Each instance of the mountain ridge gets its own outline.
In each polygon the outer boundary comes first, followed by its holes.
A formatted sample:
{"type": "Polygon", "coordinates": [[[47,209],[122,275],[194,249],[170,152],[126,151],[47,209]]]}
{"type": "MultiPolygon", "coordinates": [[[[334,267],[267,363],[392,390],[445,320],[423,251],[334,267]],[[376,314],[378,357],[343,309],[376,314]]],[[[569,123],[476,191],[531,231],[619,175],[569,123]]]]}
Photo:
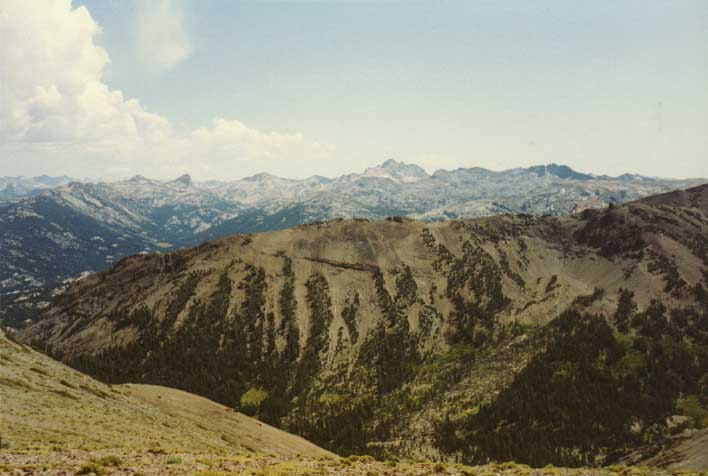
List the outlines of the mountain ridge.
{"type": "MultiPolygon", "coordinates": [[[[485,172],[491,174],[503,174],[516,171],[530,172],[539,175],[552,175],[559,178],[578,180],[598,179],[603,180],[657,180],[680,181],[707,180],[699,177],[675,178],[669,178],[643,175],[635,173],[625,173],[615,176],[600,174],[579,172],[567,165],[552,162],[547,164],[496,170],[475,166],[450,169],[437,169],[429,174],[421,167],[414,163],[408,163],[394,159],[387,159],[381,164],[367,168],[361,173],[353,172],[334,177],[315,175],[301,179],[282,177],[266,172],[262,172],[237,179],[225,180],[214,180],[194,181],[187,172],[176,179],[152,179],[139,174],[128,178],[100,179],[78,179],[65,176],[50,176],[45,174],[37,176],[0,176],[0,187],[21,183],[30,190],[45,189],[54,186],[61,186],[71,182],[86,183],[112,183],[124,181],[143,181],[159,183],[177,182],[181,179],[198,184],[223,184],[244,181],[255,181],[266,178],[297,182],[310,180],[314,178],[329,182],[348,176],[366,176],[368,170],[380,170],[385,171],[408,170],[415,171],[415,175],[431,178],[437,174],[443,175],[466,170],[470,171],[485,172]]],[[[395,176],[390,178],[395,181],[395,176]]]]}
{"type": "Polygon", "coordinates": [[[230,182],[196,182],[186,174],[173,181],[157,181],[138,176],[115,182],[90,183],[70,181],[58,187],[47,188],[46,182],[29,197],[12,200],[0,208],[0,319],[7,325],[19,326],[49,302],[52,290],[86,272],[104,270],[124,256],[139,252],[167,251],[236,233],[269,231],[336,218],[381,218],[398,215],[433,221],[506,214],[560,215],[637,199],[649,195],[690,186],[695,181],[596,178],[556,164],[498,172],[475,168],[428,174],[417,165],[389,160],[362,173],[330,179],[315,176],[302,180],[284,179],[265,173],[230,182]]]}
{"type": "MultiPolygon", "coordinates": [[[[87,372],[111,382],[135,381],[179,386],[248,412],[342,454],[365,452],[380,457],[440,457],[475,462],[514,460],[537,466],[610,463],[652,441],[663,441],[677,431],[702,425],[708,414],[708,360],[700,349],[708,343],[708,245],[708,207],[671,206],[677,199],[671,194],[561,217],[505,216],[427,223],[407,218],[334,220],[266,233],[235,235],[169,254],[139,255],[123,259],[110,271],[83,278],[54,300],[43,320],[20,333],[20,338],[87,372]],[[257,391],[266,396],[257,406],[242,402],[240,396],[257,391]],[[682,427],[668,425],[678,417],[682,427]]],[[[708,186],[700,186],[679,195],[704,197],[708,186]]]]}

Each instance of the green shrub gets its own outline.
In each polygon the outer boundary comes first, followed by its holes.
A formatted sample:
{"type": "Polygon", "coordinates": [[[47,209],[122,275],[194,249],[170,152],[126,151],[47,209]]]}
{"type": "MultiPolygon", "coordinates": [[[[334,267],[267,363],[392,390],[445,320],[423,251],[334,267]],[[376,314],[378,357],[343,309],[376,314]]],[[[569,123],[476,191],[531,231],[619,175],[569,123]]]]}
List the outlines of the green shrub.
{"type": "Polygon", "coordinates": [[[366,455],[351,455],[349,456],[343,460],[349,463],[359,462],[364,463],[374,462],[375,460],[372,456],[366,455]]]}
{"type": "Polygon", "coordinates": [[[105,468],[97,463],[93,461],[86,463],[80,467],[80,468],[76,473],[76,475],[85,475],[94,474],[97,476],[101,476],[105,474],[105,468]]]}
{"type": "Polygon", "coordinates": [[[0,435],[0,450],[4,449],[8,449],[12,447],[12,443],[11,440],[2,437],[2,435],[0,435]]]}
{"type": "Polygon", "coordinates": [[[180,464],[182,463],[182,459],[176,456],[171,456],[166,460],[166,464],[170,465],[173,464],[180,464]]]}
{"type": "Polygon", "coordinates": [[[76,474],[81,475],[95,474],[97,476],[101,476],[106,473],[106,468],[112,467],[116,468],[122,466],[122,460],[120,457],[113,455],[108,455],[97,459],[91,460],[80,467],[76,474]]]}
{"type": "Polygon", "coordinates": [[[698,397],[695,395],[689,395],[683,398],[679,398],[676,403],[676,407],[686,416],[692,419],[694,424],[698,428],[702,428],[708,426],[708,410],[702,407],[698,397]]]}
{"type": "Polygon", "coordinates": [[[267,399],[269,395],[267,391],[259,387],[255,387],[250,389],[241,396],[240,401],[242,407],[248,407],[252,408],[259,409],[262,403],[267,399]]]}
{"type": "Polygon", "coordinates": [[[101,466],[108,467],[120,467],[122,464],[122,460],[120,457],[113,455],[108,455],[101,458],[93,461],[101,466]]]}

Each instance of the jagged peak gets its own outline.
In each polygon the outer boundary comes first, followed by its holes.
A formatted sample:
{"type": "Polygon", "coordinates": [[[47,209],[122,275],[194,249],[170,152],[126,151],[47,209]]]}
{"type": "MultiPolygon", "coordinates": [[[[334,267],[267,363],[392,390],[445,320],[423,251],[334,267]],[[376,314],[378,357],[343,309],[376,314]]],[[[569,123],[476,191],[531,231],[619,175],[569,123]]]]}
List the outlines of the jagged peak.
{"type": "Polygon", "coordinates": [[[393,168],[406,165],[402,162],[398,161],[394,159],[387,159],[387,160],[383,162],[380,166],[382,168],[393,168]]]}
{"type": "Polygon", "coordinates": [[[192,177],[188,174],[184,174],[182,175],[176,179],[168,183],[168,185],[174,185],[183,187],[187,187],[191,186],[192,182],[192,177]]]}
{"type": "Polygon", "coordinates": [[[570,167],[562,164],[551,163],[546,165],[540,165],[528,167],[526,170],[531,173],[534,173],[540,176],[547,175],[551,175],[562,179],[579,180],[589,180],[593,178],[592,174],[587,174],[576,171],[570,167]]]}
{"type": "Polygon", "coordinates": [[[376,177],[387,178],[401,182],[415,182],[430,177],[424,169],[415,164],[409,164],[393,159],[388,159],[380,165],[375,167],[371,167],[366,169],[363,175],[369,177],[376,177]]]}

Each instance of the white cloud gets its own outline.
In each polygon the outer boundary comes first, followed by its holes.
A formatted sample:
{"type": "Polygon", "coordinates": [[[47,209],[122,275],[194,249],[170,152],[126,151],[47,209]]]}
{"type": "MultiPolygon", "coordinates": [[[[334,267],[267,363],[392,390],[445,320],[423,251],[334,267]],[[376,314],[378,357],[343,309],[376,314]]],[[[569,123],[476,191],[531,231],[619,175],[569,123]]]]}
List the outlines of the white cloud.
{"type": "Polygon", "coordinates": [[[134,46],[138,56],[149,69],[170,69],[188,58],[194,51],[184,25],[184,15],[181,5],[178,1],[166,0],[135,0],[136,9],[135,22],[136,33],[134,46]]]}
{"type": "MultiPolygon", "coordinates": [[[[258,131],[236,120],[216,119],[212,125],[183,134],[177,133],[165,117],[146,111],[137,99],[128,99],[102,81],[103,73],[110,60],[107,52],[93,41],[101,30],[85,7],[73,8],[70,0],[3,0],[0,4],[0,166],[7,173],[65,173],[79,176],[113,174],[145,173],[155,176],[169,176],[185,170],[205,178],[222,178],[239,176],[266,168],[297,173],[296,164],[304,160],[313,161],[330,159],[334,152],[331,147],[307,141],[301,135],[258,131]]],[[[159,48],[171,63],[180,54],[159,48]]]]}
{"type": "Polygon", "coordinates": [[[162,136],[168,133],[170,124],[163,118],[145,111],[136,100],[125,100],[120,92],[112,90],[100,80],[109,59],[107,52],[92,41],[101,30],[85,7],[73,9],[70,0],[37,1],[5,0],[0,7],[0,72],[2,84],[0,88],[0,136],[7,141],[46,142],[78,142],[112,144],[162,136]]]}
{"type": "Polygon", "coordinates": [[[238,121],[218,118],[211,127],[204,127],[193,131],[189,140],[188,155],[194,157],[210,157],[210,161],[204,163],[204,174],[215,175],[219,173],[215,166],[230,175],[240,175],[246,161],[248,173],[258,172],[267,169],[289,174],[301,175],[302,171],[298,169],[297,163],[302,161],[317,162],[328,160],[334,155],[334,147],[308,141],[300,134],[286,134],[275,132],[264,132],[249,127],[238,121]],[[291,158],[292,168],[282,163],[284,158],[291,158]]]}

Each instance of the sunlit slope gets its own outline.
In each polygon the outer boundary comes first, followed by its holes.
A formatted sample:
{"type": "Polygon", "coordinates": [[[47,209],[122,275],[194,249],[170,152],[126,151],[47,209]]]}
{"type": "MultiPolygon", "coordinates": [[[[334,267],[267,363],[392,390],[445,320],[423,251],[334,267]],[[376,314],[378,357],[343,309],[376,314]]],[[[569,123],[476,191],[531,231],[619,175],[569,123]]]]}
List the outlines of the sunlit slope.
{"type": "Polygon", "coordinates": [[[161,448],[171,451],[189,451],[264,452],[284,456],[304,455],[323,456],[329,453],[302,439],[271,427],[204,398],[181,391],[162,387],[145,385],[124,385],[108,386],[65,366],[23,345],[15,343],[0,333],[0,435],[11,450],[46,449],[79,449],[94,450],[115,448],[142,450],[161,448]]]}

